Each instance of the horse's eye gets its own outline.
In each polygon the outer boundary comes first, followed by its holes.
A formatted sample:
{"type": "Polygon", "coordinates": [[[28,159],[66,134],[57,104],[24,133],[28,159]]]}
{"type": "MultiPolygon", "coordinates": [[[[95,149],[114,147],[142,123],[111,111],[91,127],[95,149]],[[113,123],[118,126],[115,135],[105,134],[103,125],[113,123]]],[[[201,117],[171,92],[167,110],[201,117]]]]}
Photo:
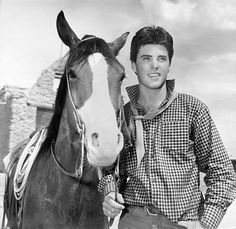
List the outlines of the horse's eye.
{"type": "Polygon", "coordinates": [[[74,71],[71,70],[69,73],[70,78],[77,78],[76,73],[75,75],[74,71]]]}

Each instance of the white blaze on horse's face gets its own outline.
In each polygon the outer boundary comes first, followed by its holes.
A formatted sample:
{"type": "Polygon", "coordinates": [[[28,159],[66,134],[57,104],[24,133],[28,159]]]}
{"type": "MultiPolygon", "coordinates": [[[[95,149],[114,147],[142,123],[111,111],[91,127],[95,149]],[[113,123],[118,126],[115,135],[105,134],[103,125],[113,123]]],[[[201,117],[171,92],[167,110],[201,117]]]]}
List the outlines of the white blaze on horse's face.
{"type": "MultiPolygon", "coordinates": [[[[95,53],[88,58],[88,62],[90,66],[92,73],[92,94],[78,111],[82,118],[85,124],[86,131],[87,145],[87,154],[89,163],[98,166],[103,166],[113,162],[122,149],[123,145],[123,136],[118,127],[115,109],[113,104],[118,103],[112,101],[116,97],[117,101],[121,99],[114,95],[113,94],[120,96],[114,89],[114,83],[107,83],[112,80],[109,74],[109,66],[104,57],[99,53],[95,53]]],[[[117,90],[121,91],[120,90],[119,85],[117,85],[117,90]]],[[[119,84],[118,80],[116,83],[119,84]]]]}

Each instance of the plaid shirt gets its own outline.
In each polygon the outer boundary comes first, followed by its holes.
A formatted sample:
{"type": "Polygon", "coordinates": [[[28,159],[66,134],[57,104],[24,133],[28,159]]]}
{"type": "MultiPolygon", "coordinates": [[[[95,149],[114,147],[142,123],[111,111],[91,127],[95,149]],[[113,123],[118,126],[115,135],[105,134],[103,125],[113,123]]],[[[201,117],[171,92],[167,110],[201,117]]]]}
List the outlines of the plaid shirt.
{"type": "MultiPolygon", "coordinates": [[[[135,147],[130,147],[126,142],[120,157],[120,172],[119,183],[120,191],[123,195],[126,204],[142,206],[155,205],[165,215],[175,222],[188,220],[193,221],[199,220],[205,226],[212,229],[217,228],[225,213],[227,208],[232,202],[235,197],[236,183],[236,177],[233,167],[210,114],[207,106],[197,99],[189,95],[179,93],[178,95],[168,107],[166,105],[173,93],[174,87],[174,81],[167,81],[167,98],[164,100],[159,108],[163,111],[151,120],[142,120],[145,152],[144,156],[138,168],[137,167],[137,159],[135,147]],[[204,198],[199,186],[200,182],[199,170],[207,172],[204,180],[207,186],[207,190],[204,198]]],[[[137,101],[139,94],[138,84],[127,88],[127,91],[130,98],[131,106],[137,109],[139,115],[145,115],[145,110],[137,101]]],[[[109,192],[115,190],[114,181],[112,175],[106,175],[101,180],[98,187],[99,191],[105,195],[109,192]]],[[[134,116],[133,110],[129,109],[129,117],[134,116]]]]}

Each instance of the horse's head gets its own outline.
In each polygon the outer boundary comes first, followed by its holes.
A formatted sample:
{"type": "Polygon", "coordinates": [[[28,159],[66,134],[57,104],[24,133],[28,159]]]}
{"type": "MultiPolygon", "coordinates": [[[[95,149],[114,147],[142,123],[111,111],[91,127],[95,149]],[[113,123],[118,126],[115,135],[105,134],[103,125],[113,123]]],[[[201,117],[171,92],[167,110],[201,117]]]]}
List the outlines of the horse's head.
{"type": "Polygon", "coordinates": [[[61,39],[70,49],[68,59],[65,67],[64,78],[64,82],[67,81],[67,96],[64,107],[67,111],[67,117],[70,128],[75,132],[83,132],[83,127],[85,127],[85,140],[86,144],[88,161],[93,165],[98,166],[106,166],[112,164],[123,147],[123,136],[120,130],[119,123],[119,115],[123,105],[121,95],[121,84],[125,74],[124,68],[116,58],[120,49],[122,48],[126,41],[128,33],[126,33],[110,43],[106,43],[103,39],[89,35],[85,36],[80,40],[70,27],[66,20],[62,11],[58,14],[57,23],[57,27],[58,33],[61,39]]]}

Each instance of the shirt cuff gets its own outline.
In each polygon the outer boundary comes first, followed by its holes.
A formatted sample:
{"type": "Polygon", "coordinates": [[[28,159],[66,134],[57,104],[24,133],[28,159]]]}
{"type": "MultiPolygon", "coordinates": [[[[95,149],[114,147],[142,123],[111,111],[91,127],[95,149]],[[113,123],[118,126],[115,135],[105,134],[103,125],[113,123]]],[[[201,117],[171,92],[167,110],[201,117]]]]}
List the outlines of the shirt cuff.
{"type": "Polygon", "coordinates": [[[105,196],[110,192],[114,191],[115,193],[116,189],[114,181],[110,181],[109,183],[108,181],[104,189],[104,196],[105,196]]]}
{"type": "Polygon", "coordinates": [[[206,229],[216,229],[219,225],[222,220],[224,215],[225,215],[225,211],[216,206],[210,205],[206,205],[205,209],[204,210],[203,214],[200,220],[201,225],[206,229]]]}

